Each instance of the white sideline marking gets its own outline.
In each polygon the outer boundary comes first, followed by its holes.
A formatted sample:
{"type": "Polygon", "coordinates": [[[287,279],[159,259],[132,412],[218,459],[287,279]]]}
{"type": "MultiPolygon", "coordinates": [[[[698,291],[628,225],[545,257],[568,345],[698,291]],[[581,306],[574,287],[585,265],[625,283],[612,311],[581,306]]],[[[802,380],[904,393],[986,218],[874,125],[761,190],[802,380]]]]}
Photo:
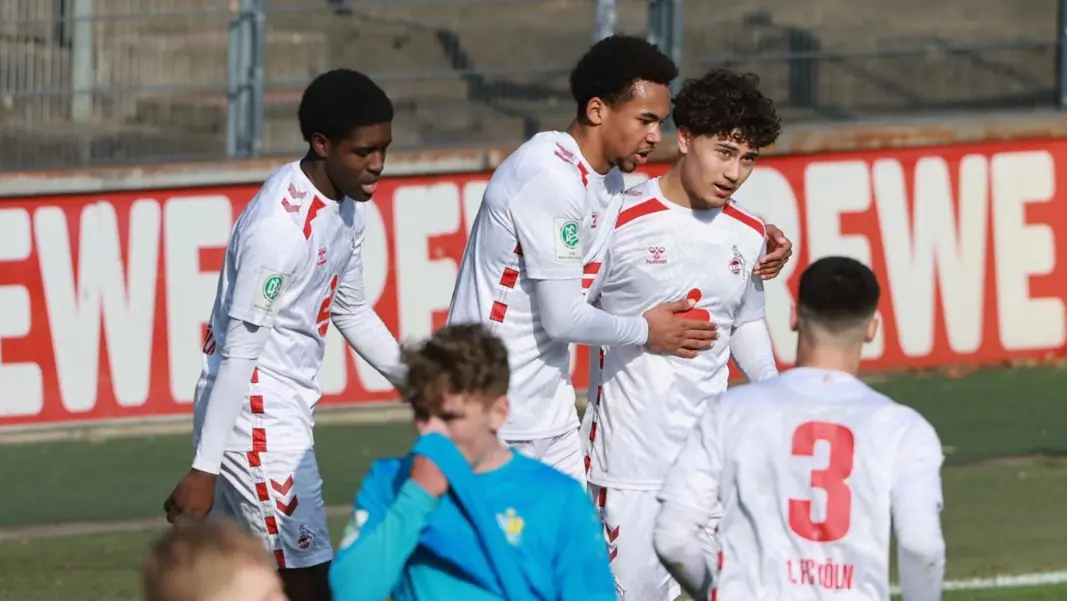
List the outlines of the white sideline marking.
{"type": "MultiPolygon", "coordinates": [[[[960,580],[951,580],[943,582],[943,590],[947,591],[958,590],[977,590],[1050,585],[1067,583],[1067,570],[1062,571],[1042,572],[1014,575],[1000,575],[989,578],[979,578],[960,580]]],[[[893,595],[900,595],[899,585],[892,585],[891,590],[893,595]]]]}

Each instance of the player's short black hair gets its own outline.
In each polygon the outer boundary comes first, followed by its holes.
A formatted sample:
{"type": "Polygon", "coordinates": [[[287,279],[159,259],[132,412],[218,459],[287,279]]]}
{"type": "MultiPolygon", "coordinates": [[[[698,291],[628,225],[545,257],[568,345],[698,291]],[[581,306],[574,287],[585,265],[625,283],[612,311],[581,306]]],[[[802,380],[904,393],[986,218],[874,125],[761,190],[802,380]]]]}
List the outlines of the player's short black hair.
{"type": "Polygon", "coordinates": [[[301,132],[305,141],[310,142],[313,134],[318,133],[333,141],[344,139],[357,127],[388,123],[393,120],[394,110],[391,100],[381,88],[365,74],[351,69],[336,69],[318,75],[304,91],[298,110],[298,116],[301,132]]]}
{"type": "Polygon", "coordinates": [[[741,73],[726,69],[715,69],[701,77],[685,81],[674,100],[673,121],[677,128],[685,128],[695,135],[732,137],[756,148],[761,148],[774,144],[780,133],[782,127],[773,102],[759,90],[759,77],[752,73],[741,73]]]}
{"type": "Polygon", "coordinates": [[[416,417],[424,419],[439,413],[446,394],[468,394],[479,398],[487,404],[507,393],[510,376],[507,350],[503,342],[480,323],[450,324],[435,332],[429,339],[418,345],[403,345],[402,360],[408,369],[402,391],[406,401],[412,405],[416,417]]]}
{"type": "Polygon", "coordinates": [[[815,261],[803,273],[800,280],[797,304],[801,318],[813,320],[833,333],[863,324],[873,316],[877,308],[880,296],[880,287],[872,269],[852,258],[840,256],[828,256],[815,261]]]}
{"type": "Polygon", "coordinates": [[[667,85],[678,76],[678,68],[674,61],[651,43],[640,37],[621,35],[612,35],[597,42],[583,55],[570,74],[570,87],[572,96],[577,104],[577,114],[579,118],[583,117],[589,101],[594,98],[600,98],[612,107],[631,98],[634,83],[641,80],[659,84],[667,85]]]}

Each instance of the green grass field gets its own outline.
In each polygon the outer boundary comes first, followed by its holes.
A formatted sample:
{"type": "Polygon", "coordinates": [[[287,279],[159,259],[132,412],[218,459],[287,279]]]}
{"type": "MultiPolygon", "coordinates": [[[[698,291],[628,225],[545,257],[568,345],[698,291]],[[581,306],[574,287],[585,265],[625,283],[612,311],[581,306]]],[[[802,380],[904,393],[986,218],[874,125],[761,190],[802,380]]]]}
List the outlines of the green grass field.
{"type": "MultiPolygon", "coordinates": [[[[1067,462],[1058,457],[1067,450],[1067,368],[1046,366],[1021,369],[980,371],[958,379],[925,374],[900,376],[875,385],[895,398],[916,407],[937,426],[946,450],[944,527],[948,545],[949,579],[965,579],[1067,569],[1067,462]]],[[[0,479],[11,484],[0,507],[0,531],[17,527],[161,516],[161,504],[178,477],[186,471],[192,450],[188,435],[113,439],[97,443],[69,442],[1,446],[0,479]]],[[[0,601],[121,601],[137,599],[137,569],[141,555],[158,530],[145,530],[56,537],[0,539],[0,601]]],[[[318,455],[328,504],[347,505],[369,463],[376,457],[405,452],[415,437],[408,424],[320,426],[317,435],[318,455]]],[[[946,601],[1047,601],[1067,599],[1067,584],[1007,589],[949,591],[946,601]]],[[[330,520],[336,536],[344,518],[330,520]]]]}

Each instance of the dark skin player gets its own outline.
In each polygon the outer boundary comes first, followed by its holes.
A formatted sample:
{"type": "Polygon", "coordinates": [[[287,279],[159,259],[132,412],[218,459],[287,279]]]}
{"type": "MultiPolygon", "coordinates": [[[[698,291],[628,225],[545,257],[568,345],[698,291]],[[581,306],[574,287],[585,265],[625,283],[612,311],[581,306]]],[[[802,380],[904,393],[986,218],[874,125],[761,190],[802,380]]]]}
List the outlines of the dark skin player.
{"type": "MultiPolygon", "coordinates": [[[[388,147],[392,141],[391,121],[353,127],[342,135],[332,135],[306,127],[314,123],[304,123],[304,111],[302,106],[301,125],[309,144],[308,152],[301,161],[301,168],[321,194],[331,200],[341,202],[346,196],[358,202],[368,202],[375,192],[384,167],[388,147]]],[[[187,519],[201,519],[208,515],[214,503],[217,475],[197,470],[192,468],[179,482],[163,505],[169,523],[187,519]]],[[[279,571],[288,597],[292,601],[325,601],[330,599],[328,580],[329,562],[307,568],[283,569],[279,571]]],[[[330,106],[307,107],[318,112],[328,111],[330,106]]]]}
{"type": "MultiPolygon", "coordinates": [[[[670,81],[677,77],[678,69],[672,60],[642,38],[617,35],[603,39],[592,47],[577,64],[570,77],[571,92],[577,103],[577,115],[567,131],[577,142],[585,158],[598,173],[605,174],[615,166],[625,173],[631,173],[647,163],[650,155],[661,140],[661,125],[671,113],[670,81]]],[[[680,319],[675,313],[690,310],[689,300],[682,299],[654,307],[643,315],[649,323],[648,350],[691,358],[712,345],[718,336],[716,323],[680,319]]],[[[792,255],[792,243],[776,226],[766,223],[767,254],[756,266],[753,273],[765,280],[775,278],[792,255]]]]}

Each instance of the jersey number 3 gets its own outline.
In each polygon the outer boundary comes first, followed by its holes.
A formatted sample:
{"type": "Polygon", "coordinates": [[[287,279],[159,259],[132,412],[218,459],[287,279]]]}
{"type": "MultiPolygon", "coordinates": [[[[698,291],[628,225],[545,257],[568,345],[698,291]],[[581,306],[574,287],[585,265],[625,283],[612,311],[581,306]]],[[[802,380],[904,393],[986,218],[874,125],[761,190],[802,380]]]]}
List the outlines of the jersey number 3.
{"type": "Polygon", "coordinates": [[[854,458],[854,437],[851,429],[839,424],[817,421],[802,423],[794,432],[792,440],[792,456],[814,457],[816,441],[822,441],[829,446],[829,461],[826,469],[816,469],[811,472],[810,487],[825,491],[826,503],[825,520],[817,523],[813,521],[813,504],[811,500],[789,499],[788,518],[790,528],[801,537],[816,542],[832,542],[843,538],[850,529],[852,502],[852,492],[846,481],[852,473],[854,458]]]}

